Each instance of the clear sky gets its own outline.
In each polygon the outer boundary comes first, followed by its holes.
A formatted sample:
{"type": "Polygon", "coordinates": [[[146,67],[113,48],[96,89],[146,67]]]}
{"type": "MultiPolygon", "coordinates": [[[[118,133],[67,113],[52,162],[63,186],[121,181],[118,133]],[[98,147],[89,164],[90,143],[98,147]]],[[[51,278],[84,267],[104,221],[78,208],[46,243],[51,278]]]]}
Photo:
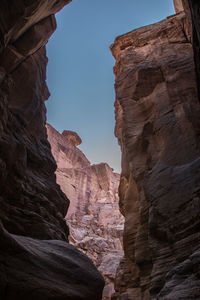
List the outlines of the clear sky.
{"type": "Polygon", "coordinates": [[[51,96],[47,102],[47,121],[59,131],[68,130],[76,131],[82,139],[83,143],[79,147],[85,154],[89,160],[93,163],[107,162],[116,171],[120,172],[120,149],[114,136],[114,99],[115,101],[113,68],[115,61],[110,52],[109,47],[117,36],[142,26],[157,22],[174,13],[173,4],[173,0],[78,0],[74,0],[56,15],[57,21],[57,30],[51,38],[47,46],[47,53],[49,60],[47,71],[47,80],[51,96]]]}

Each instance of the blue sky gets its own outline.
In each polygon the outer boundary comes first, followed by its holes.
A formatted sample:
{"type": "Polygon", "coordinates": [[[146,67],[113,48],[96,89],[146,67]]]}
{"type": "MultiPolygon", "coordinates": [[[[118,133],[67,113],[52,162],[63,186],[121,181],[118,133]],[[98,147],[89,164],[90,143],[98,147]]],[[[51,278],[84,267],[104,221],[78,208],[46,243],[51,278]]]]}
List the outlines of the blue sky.
{"type": "Polygon", "coordinates": [[[109,47],[117,36],[145,25],[151,24],[161,20],[174,13],[173,4],[173,0],[103,0],[99,1],[95,0],[74,0],[56,15],[57,21],[57,30],[51,38],[47,46],[47,53],[49,60],[47,71],[47,81],[51,95],[47,103],[47,121],[59,131],[68,130],[76,131],[81,137],[83,142],[79,147],[85,154],[92,163],[107,162],[115,171],[120,172],[121,158],[120,149],[114,136],[114,99],[115,101],[113,67],[115,63],[114,59],[111,54],[109,47]]]}

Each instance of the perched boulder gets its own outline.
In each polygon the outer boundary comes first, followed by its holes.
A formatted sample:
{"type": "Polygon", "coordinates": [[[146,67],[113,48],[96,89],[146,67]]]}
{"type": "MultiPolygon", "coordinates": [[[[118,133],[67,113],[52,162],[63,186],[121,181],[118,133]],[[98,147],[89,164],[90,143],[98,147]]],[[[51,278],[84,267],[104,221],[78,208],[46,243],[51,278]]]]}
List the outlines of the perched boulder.
{"type": "Polygon", "coordinates": [[[69,142],[74,146],[77,146],[81,144],[82,142],[81,138],[80,138],[76,132],[64,130],[62,134],[67,140],[69,142]]]}

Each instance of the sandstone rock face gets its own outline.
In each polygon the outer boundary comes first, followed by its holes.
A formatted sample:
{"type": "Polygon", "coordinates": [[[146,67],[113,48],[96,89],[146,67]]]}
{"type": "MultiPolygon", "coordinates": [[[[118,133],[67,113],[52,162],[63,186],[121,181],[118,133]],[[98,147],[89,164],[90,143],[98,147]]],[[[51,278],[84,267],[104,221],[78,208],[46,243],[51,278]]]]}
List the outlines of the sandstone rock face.
{"type": "MultiPolygon", "coordinates": [[[[24,33],[28,33],[29,29],[34,31],[34,25],[44,21],[46,17],[52,16],[61,9],[67,4],[71,2],[71,0],[38,0],[32,1],[34,0],[25,1],[19,0],[18,2],[10,3],[6,0],[2,0],[0,4],[0,17],[1,21],[0,25],[1,41],[1,49],[6,47],[9,44],[11,44],[22,37],[24,33]]],[[[38,32],[37,34],[41,35],[42,40],[46,40],[46,36],[38,32]]],[[[30,38],[30,43],[32,42],[30,38]]]]}
{"type": "Polygon", "coordinates": [[[0,5],[0,138],[0,201],[1,207],[0,220],[3,224],[1,229],[0,270],[0,299],[44,299],[100,299],[103,286],[103,280],[92,265],[89,260],[72,247],[67,244],[68,236],[68,229],[64,219],[70,202],[57,185],[55,176],[56,164],[52,156],[47,137],[45,125],[46,121],[46,110],[44,102],[50,96],[46,83],[46,67],[47,61],[45,45],[56,27],[54,14],[66,4],[70,2],[66,0],[49,0],[11,1],[1,0],[0,5]],[[80,282],[81,287],[79,292],[76,285],[80,282]],[[84,276],[86,280],[80,281],[80,276],[84,276]],[[94,285],[90,281],[97,281],[94,285]],[[58,240],[56,241],[43,241],[45,240],[58,240]],[[81,274],[77,277],[78,271],[81,274]]]}
{"type": "Polygon", "coordinates": [[[170,300],[185,299],[189,300],[200,299],[199,277],[200,267],[199,260],[200,220],[199,216],[200,208],[200,193],[199,174],[200,160],[199,137],[200,124],[199,120],[200,106],[197,91],[195,68],[190,33],[184,13],[180,13],[156,24],[138,29],[117,38],[111,48],[116,61],[114,70],[116,78],[115,86],[116,92],[116,126],[115,133],[122,148],[122,171],[119,190],[120,198],[120,209],[125,217],[124,240],[125,257],[121,262],[116,279],[116,292],[112,299],[155,299],[170,300]]]}
{"type": "Polygon", "coordinates": [[[174,6],[176,13],[182,12],[184,10],[182,0],[173,0],[174,4],[174,6]]]}
{"type": "Polygon", "coordinates": [[[195,62],[197,77],[199,94],[200,96],[200,2],[197,0],[182,0],[184,8],[187,18],[190,29],[191,30],[193,39],[192,38],[194,53],[195,62]]]}
{"type": "MultiPolygon", "coordinates": [[[[1,184],[1,208],[0,217],[7,230],[11,233],[31,236],[31,237],[48,239],[49,238],[66,240],[68,233],[63,219],[69,204],[68,200],[56,184],[54,175],[56,164],[51,154],[45,128],[46,110],[44,102],[50,96],[46,83],[46,67],[47,61],[45,45],[56,26],[55,17],[43,15],[40,9],[40,1],[29,1],[27,5],[16,7],[3,0],[0,5],[1,17],[1,37],[4,41],[4,49],[0,56],[1,84],[1,108],[2,114],[0,130],[1,184]]],[[[56,12],[53,8],[54,3],[48,0],[49,10],[51,6],[51,13],[56,12]]]]}
{"type": "Polygon", "coordinates": [[[48,138],[51,145],[53,155],[57,163],[58,168],[56,172],[57,182],[70,200],[70,204],[66,220],[70,230],[70,242],[90,257],[104,276],[106,283],[103,295],[103,299],[110,299],[111,295],[114,291],[114,281],[116,270],[123,255],[122,246],[122,235],[124,220],[119,211],[118,196],[119,174],[114,173],[112,169],[107,164],[103,163],[95,165],[91,165],[85,155],[69,141],[68,136],[65,131],[61,134],[48,124],[47,125],[48,138]]]}
{"type": "Polygon", "coordinates": [[[67,130],[63,131],[62,135],[73,145],[76,146],[80,145],[82,142],[81,138],[77,135],[78,134],[72,131],[65,131],[67,130]]]}

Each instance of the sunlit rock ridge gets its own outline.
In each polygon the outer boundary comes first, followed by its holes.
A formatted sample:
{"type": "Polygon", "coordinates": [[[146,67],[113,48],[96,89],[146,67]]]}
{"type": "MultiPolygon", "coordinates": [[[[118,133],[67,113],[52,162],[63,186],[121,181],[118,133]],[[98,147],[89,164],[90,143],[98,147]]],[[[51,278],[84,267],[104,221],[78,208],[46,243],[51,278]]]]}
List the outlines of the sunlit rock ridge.
{"type": "MultiPolygon", "coordinates": [[[[200,230],[200,220],[199,216],[200,208],[200,147],[199,143],[200,121],[200,107],[198,93],[198,85],[199,53],[196,49],[199,44],[198,35],[192,31],[190,9],[185,0],[186,16],[181,1],[175,1],[177,15],[172,16],[161,22],[135,30],[124,35],[117,37],[111,48],[112,53],[116,60],[114,68],[116,97],[115,106],[116,123],[115,132],[122,150],[122,169],[119,192],[120,202],[120,209],[125,218],[125,226],[123,235],[125,256],[118,269],[115,284],[116,292],[112,299],[146,300],[150,299],[169,300],[184,300],[200,299],[200,230]]],[[[200,11],[198,1],[191,1],[190,5],[194,10],[193,14],[197,17],[200,11]]],[[[199,29],[199,20],[193,23],[193,28],[199,29]]]]}
{"type": "Polygon", "coordinates": [[[118,193],[119,179],[120,175],[116,173],[105,163],[92,165],[82,152],[82,151],[75,146],[80,144],[81,140],[77,133],[66,130],[61,134],[47,123],[47,129],[48,139],[51,145],[52,152],[57,164],[56,176],[58,185],[59,183],[62,190],[70,200],[70,206],[66,217],[66,221],[69,227],[70,231],[69,239],[72,244],[89,256],[102,273],[106,281],[106,284],[103,295],[103,299],[110,299],[114,289],[114,281],[116,270],[123,255],[122,246],[122,235],[124,224],[124,219],[119,210],[119,200],[118,193]]]}

